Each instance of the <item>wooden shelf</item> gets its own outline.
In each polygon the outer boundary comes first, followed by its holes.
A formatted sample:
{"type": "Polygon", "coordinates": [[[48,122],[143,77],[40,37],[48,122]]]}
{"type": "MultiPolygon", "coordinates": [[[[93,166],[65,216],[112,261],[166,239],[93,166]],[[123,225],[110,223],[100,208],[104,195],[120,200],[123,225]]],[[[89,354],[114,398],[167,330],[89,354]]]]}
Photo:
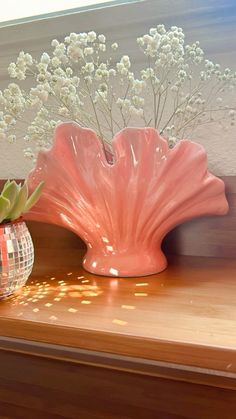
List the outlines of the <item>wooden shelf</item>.
{"type": "Polygon", "coordinates": [[[52,250],[38,248],[36,254],[36,266],[28,284],[19,295],[0,303],[0,401],[2,417],[31,419],[52,418],[93,419],[201,419],[234,419],[236,405],[236,261],[232,259],[209,258],[185,256],[170,256],[168,269],[160,274],[143,278],[117,279],[93,276],[80,268],[83,250],[78,248],[52,250]]]}
{"type": "MultiPolygon", "coordinates": [[[[38,249],[37,256],[38,265],[27,285],[19,295],[0,303],[0,325],[1,335],[5,337],[0,342],[0,346],[10,348],[9,339],[15,338],[79,349],[109,353],[118,355],[142,358],[152,361],[160,361],[199,368],[212,369],[228,374],[236,373],[236,261],[231,259],[222,259],[182,256],[172,256],[167,270],[160,274],[142,278],[118,279],[95,276],[84,271],[79,267],[82,253],[78,249],[64,250],[57,253],[38,249]]],[[[55,348],[47,353],[55,357],[56,353],[55,348]]],[[[12,339],[12,348],[20,346],[12,339]]]]}

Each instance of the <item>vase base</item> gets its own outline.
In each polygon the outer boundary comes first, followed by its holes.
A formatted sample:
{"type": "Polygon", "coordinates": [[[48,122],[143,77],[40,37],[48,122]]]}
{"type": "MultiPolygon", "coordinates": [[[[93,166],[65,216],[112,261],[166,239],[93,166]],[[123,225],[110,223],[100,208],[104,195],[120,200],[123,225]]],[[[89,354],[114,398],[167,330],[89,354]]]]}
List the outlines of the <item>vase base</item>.
{"type": "Polygon", "coordinates": [[[146,272],[138,274],[124,274],[120,273],[119,275],[115,275],[110,273],[101,273],[97,271],[90,269],[90,270],[84,266],[83,267],[84,270],[89,273],[97,276],[104,277],[108,277],[127,278],[131,278],[146,277],[159,274],[166,270],[167,266],[167,263],[166,266],[161,269],[161,270],[150,272],[146,272]]]}
{"type": "Polygon", "coordinates": [[[93,274],[101,276],[112,277],[140,277],[153,275],[161,272],[166,269],[167,265],[167,261],[163,253],[159,250],[157,253],[151,254],[150,253],[122,255],[106,255],[96,254],[90,251],[88,251],[84,258],[83,263],[83,268],[87,271],[93,274]]]}

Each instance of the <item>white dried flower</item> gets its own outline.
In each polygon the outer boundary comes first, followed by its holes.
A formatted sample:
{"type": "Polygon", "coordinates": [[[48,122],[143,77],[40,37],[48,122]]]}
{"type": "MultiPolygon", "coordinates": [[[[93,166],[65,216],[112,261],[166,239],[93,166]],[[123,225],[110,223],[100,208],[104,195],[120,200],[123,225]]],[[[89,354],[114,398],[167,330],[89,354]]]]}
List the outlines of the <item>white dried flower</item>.
{"type": "Polygon", "coordinates": [[[168,139],[168,143],[170,148],[173,148],[176,144],[178,141],[178,139],[174,136],[170,136],[168,139]]]}
{"type": "Polygon", "coordinates": [[[121,62],[126,69],[129,69],[131,65],[129,56],[126,55],[122,57],[120,62],[121,62]]]}
{"type": "Polygon", "coordinates": [[[142,80],[135,79],[134,81],[133,79],[132,87],[135,93],[137,94],[141,94],[142,91],[145,85],[144,81],[142,80]]]}
{"type": "Polygon", "coordinates": [[[89,33],[88,31],[88,42],[91,42],[92,43],[96,40],[97,36],[95,32],[94,31],[90,31],[89,33]]]}
{"type": "Polygon", "coordinates": [[[86,73],[93,73],[94,71],[94,64],[91,62],[87,62],[85,66],[83,67],[83,71],[86,73]]]}
{"type": "Polygon", "coordinates": [[[114,69],[110,69],[109,72],[109,76],[116,76],[116,70],[114,69]]]}
{"type": "Polygon", "coordinates": [[[61,65],[61,62],[58,57],[53,57],[51,61],[51,63],[53,67],[57,67],[61,65]]]}
{"type": "Polygon", "coordinates": [[[106,42],[106,38],[105,35],[101,34],[97,36],[99,37],[98,38],[99,42],[104,43],[106,42]]]}
{"type": "Polygon", "coordinates": [[[16,140],[16,135],[12,134],[13,135],[9,135],[7,138],[8,142],[10,143],[14,143],[16,140]]]}
{"type": "Polygon", "coordinates": [[[106,50],[106,45],[104,44],[100,44],[99,46],[99,50],[103,52],[107,51],[106,50]]]}
{"type": "Polygon", "coordinates": [[[40,62],[41,60],[41,63],[45,64],[49,64],[50,62],[50,56],[46,53],[44,52],[41,57],[40,62]]]}
{"type": "MultiPolygon", "coordinates": [[[[164,134],[171,148],[184,135],[188,137],[196,125],[222,118],[227,119],[232,127],[235,123],[235,107],[226,93],[236,87],[236,72],[228,68],[222,70],[219,64],[207,59],[198,41],[186,46],[183,30],[175,25],[168,29],[163,24],[150,29],[148,33],[138,37],[137,41],[140,52],[144,54],[145,64],[138,75],[132,71],[132,64],[128,55],[123,55],[115,64],[111,58],[102,58],[107,47],[105,35],[94,32],[72,33],[64,38],[64,43],[54,39],[52,43],[53,50],[51,55],[44,51],[38,61],[29,54],[21,51],[15,62],[10,63],[8,70],[9,76],[20,81],[33,76],[34,82],[30,89],[22,90],[19,83],[10,83],[8,87],[0,92],[0,138],[14,141],[23,137],[31,147],[24,151],[26,157],[34,161],[38,150],[42,147],[50,147],[54,129],[62,120],[74,120],[83,126],[95,128],[99,137],[107,140],[114,135],[114,130],[137,123],[154,127],[164,134]],[[22,130],[21,121],[26,122],[29,128],[23,128],[23,135],[19,136],[18,132],[22,130]],[[218,92],[219,97],[214,97],[214,91],[218,92]]],[[[119,46],[115,41],[110,48],[115,51],[119,46]]]]}
{"type": "Polygon", "coordinates": [[[91,55],[95,52],[94,51],[92,47],[88,47],[84,49],[84,55],[86,56],[91,55]]]}
{"type": "Polygon", "coordinates": [[[112,44],[111,47],[114,51],[115,50],[118,48],[118,42],[117,44],[116,42],[112,44]]]}
{"type": "Polygon", "coordinates": [[[120,62],[116,64],[117,70],[120,74],[124,68],[125,68],[123,63],[120,62]]]}
{"type": "Polygon", "coordinates": [[[26,148],[24,151],[24,156],[28,159],[32,159],[34,158],[34,154],[31,148],[26,148]]]}
{"type": "Polygon", "coordinates": [[[54,41],[53,39],[51,43],[52,47],[57,47],[59,44],[58,40],[54,39],[54,41]]]}

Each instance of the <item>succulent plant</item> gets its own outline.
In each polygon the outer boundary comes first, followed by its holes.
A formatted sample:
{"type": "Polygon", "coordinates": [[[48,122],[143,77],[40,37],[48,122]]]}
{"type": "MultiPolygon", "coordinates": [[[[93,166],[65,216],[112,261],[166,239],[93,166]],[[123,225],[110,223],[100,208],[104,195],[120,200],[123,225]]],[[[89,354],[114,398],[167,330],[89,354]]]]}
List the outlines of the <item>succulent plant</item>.
{"type": "Polygon", "coordinates": [[[18,184],[14,181],[7,180],[0,195],[0,223],[8,222],[13,221],[20,217],[24,213],[28,211],[39,199],[44,182],[40,182],[33,192],[29,197],[28,185],[25,181],[23,185],[22,184],[18,184]]]}

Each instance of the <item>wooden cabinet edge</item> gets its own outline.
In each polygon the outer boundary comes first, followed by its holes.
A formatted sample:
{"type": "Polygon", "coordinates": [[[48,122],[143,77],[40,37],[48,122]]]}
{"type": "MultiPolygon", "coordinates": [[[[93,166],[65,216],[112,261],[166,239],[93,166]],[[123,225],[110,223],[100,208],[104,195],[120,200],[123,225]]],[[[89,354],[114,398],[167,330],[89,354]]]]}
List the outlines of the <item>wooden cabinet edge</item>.
{"type": "Polygon", "coordinates": [[[101,368],[133,374],[143,375],[153,377],[203,385],[220,388],[228,389],[236,391],[236,373],[233,373],[187,365],[184,365],[135,357],[119,355],[103,352],[94,351],[51,344],[24,340],[22,339],[0,337],[0,352],[16,353],[25,356],[44,358],[54,361],[58,361],[80,365],[84,365],[96,368],[101,368]]]}

